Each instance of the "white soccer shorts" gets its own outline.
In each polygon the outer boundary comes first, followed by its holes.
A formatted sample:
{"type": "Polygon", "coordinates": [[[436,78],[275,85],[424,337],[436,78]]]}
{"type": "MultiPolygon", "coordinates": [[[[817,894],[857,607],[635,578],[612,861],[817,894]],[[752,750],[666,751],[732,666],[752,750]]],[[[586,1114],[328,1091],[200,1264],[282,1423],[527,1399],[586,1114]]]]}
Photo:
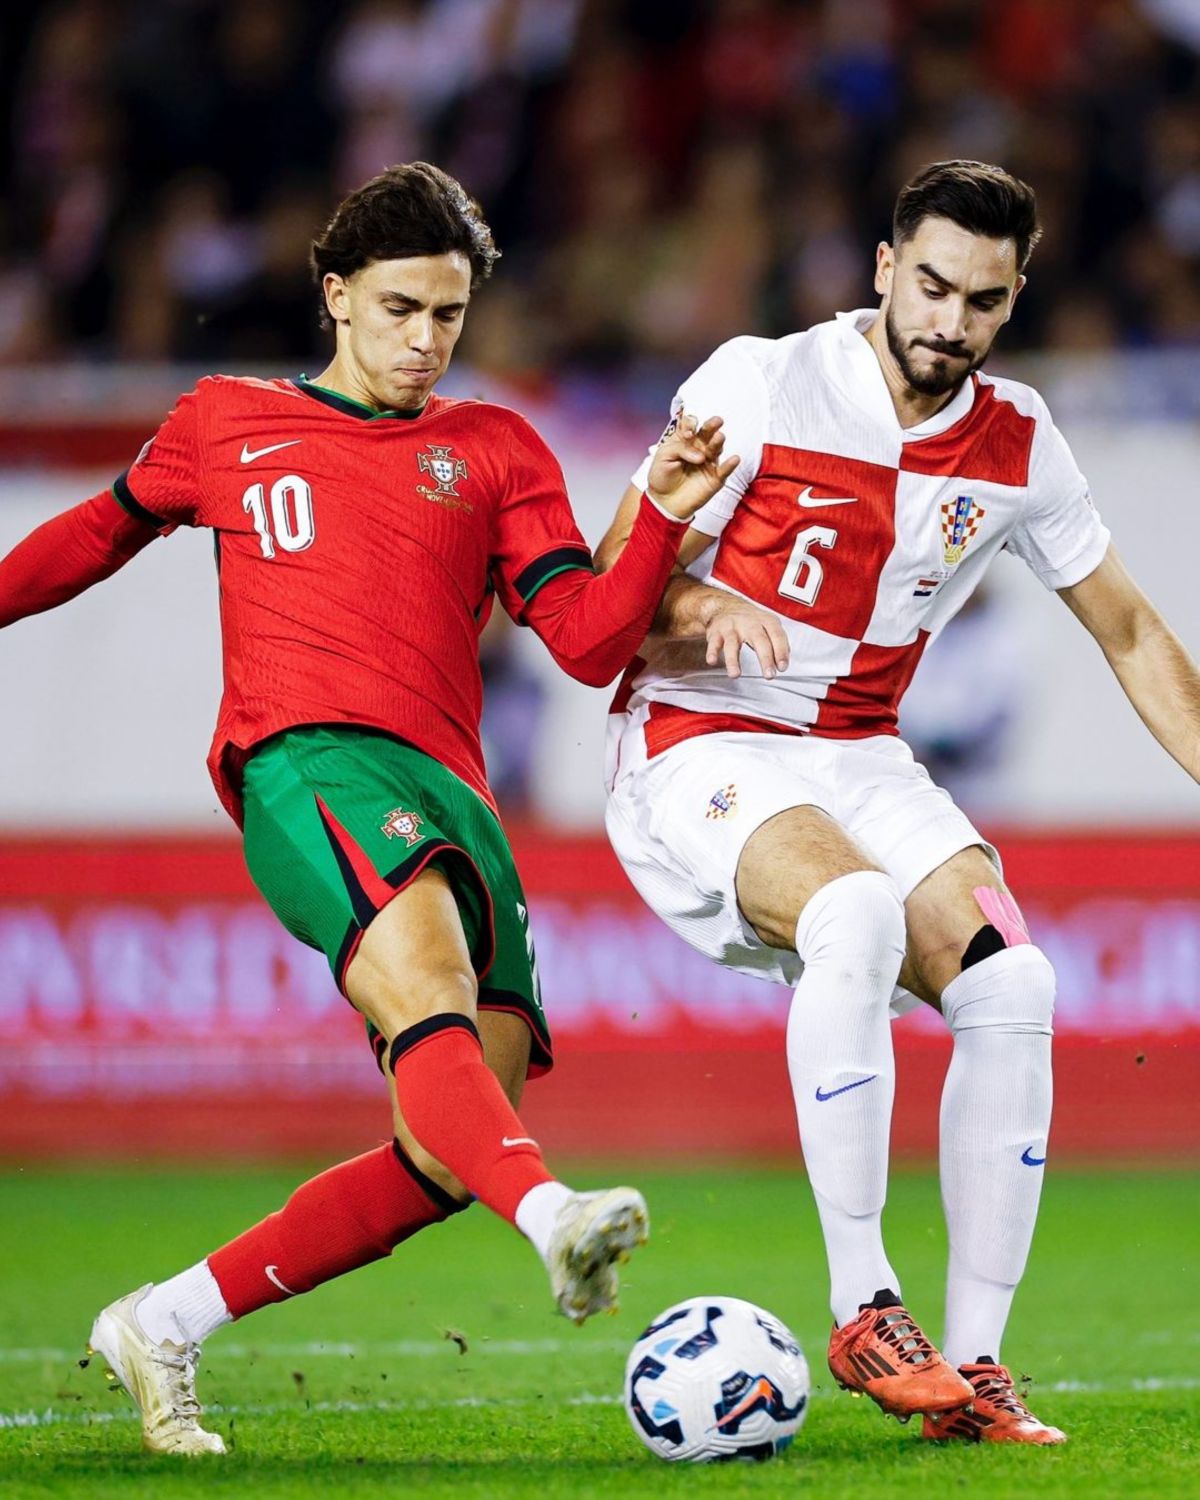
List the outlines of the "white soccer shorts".
{"type": "MultiPolygon", "coordinates": [[[[606,822],[610,840],[628,876],[649,906],[685,941],[726,968],[793,985],[802,969],[796,953],[765,946],[742,916],[736,898],[735,877],[742,850],[755,830],[778,813],[800,805],[815,805],[836,820],[895,882],[904,898],[930,873],[962,849],[981,845],[1000,870],[999,857],[944,790],[936,786],[904,742],[890,735],[849,741],[802,736],[718,732],[689,739],[648,760],[639,757],[622,769],[607,803],[606,822]]],[[[900,989],[892,1008],[898,1015],[917,1002],[900,989]]]]}

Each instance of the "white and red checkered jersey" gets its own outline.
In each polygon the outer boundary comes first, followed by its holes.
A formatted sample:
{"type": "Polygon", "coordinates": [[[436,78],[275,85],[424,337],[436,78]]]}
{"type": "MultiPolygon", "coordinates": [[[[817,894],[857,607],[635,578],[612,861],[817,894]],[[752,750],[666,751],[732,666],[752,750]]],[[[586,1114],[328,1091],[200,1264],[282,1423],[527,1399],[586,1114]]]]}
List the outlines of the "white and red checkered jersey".
{"type": "MultiPolygon", "coordinates": [[[[680,387],[671,411],[724,417],[728,451],[741,459],[724,487],[691,522],[715,541],[690,567],[690,576],[775,612],[789,636],[788,670],[767,681],[751,651],[742,651],[742,677],[730,680],[723,665],[707,667],[704,641],[670,643],[631,664],[613,706],[610,777],[616,758],[651,756],[694,734],[739,729],[851,738],[896,733],[898,704],[926,645],[959,610],[1002,546],[1019,555],[1049,589],[1077,584],[1101,563],[1110,537],[1092,506],[1086,482],[1040,396],[1025,384],[976,373],[938,414],[914,428],[901,428],[875,352],[864,336],[878,312],[860,309],[780,340],[738,337],[722,346],[680,387]]],[[[645,486],[649,458],[632,481],[645,486]]]]}

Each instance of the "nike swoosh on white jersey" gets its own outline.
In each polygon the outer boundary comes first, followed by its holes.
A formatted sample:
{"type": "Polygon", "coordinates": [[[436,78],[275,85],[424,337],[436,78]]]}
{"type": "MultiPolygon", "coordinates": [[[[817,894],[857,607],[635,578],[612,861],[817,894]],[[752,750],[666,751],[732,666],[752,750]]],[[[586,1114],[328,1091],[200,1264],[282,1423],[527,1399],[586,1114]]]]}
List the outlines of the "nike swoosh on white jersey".
{"type": "Polygon", "coordinates": [[[249,463],[278,450],[299,444],[303,440],[291,440],[286,442],[271,445],[257,450],[251,450],[248,444],[244,444],[240,456],[240,462],[244,464],[249,463]]]}
{"type": "Polygon", "coordinates": [[[797,497],[797,503],[803,507],[809,508],[856,503],[860,497],[813,497],[811,486],[806,486],[797,497]]]}
{"type": "Polygon", "coordinates": [[[298,1295],[285,1285],[277,1275],[277,1265],[272,1264],[264,1268],[266,1277],[277,1287],[289,1296],[298,1295]]]}
{"type": "Polygon", "coordinates": [[[530,1144],[536,1146],[539,1144],[533,1138],[525,1137],[511,1138],[502,1136],[502,1147],[513,1147],[522,1144],[530,1144]]]}

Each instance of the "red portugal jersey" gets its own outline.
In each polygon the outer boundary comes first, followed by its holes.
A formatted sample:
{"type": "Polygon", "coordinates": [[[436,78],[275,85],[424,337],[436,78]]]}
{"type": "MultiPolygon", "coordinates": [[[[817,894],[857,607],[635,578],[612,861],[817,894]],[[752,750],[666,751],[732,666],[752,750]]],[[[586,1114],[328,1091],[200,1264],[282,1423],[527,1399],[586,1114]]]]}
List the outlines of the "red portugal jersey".
{"type": "MultiPolygon", "coordinates": [[[[112,492],[131,515],[164,531],[177,525],[208,526],[215,534],[224,654],[224,695],[208,764],[222,802],[237,818],[240,769],[253,745],[291,726],[344,721],[394,733],[439,760],[490,801],[478,729],[482,704],[477,642],[495,591],[512,617],[525,622],[530,603],[548,581],[567,570],[591,570],[591,555],[575,524],[557,461],[530,425],[509,408],[432,396],[421,413],[377,412],[304,381],[213,377],[182,398],[112,492]]],[[[659,517],[665,551],[664,580],[682,528],[659,517]]]]}

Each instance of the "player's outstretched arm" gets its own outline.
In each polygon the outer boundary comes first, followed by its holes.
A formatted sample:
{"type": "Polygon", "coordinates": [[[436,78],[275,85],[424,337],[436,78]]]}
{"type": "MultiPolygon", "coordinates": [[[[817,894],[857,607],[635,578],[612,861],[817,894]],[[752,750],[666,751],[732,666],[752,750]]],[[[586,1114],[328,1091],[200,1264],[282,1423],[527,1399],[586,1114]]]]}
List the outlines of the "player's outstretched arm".
{"type": "Polygon", "coordinates": [[[156,528],[128,513],[107,490],[37,527],[0,562],[0,627],[59,605],[115,572],[160,534],[156,528]]]}
{"type": "MultiPolygon", "coordinates": [[[[683,570],[714,543],[714,537],[695,528],[689,528],[680,546],[677,566],[668,582],[652,625],[652,636],[670,640],[706,639],[708,665],[723,663],[730,678],[741,676],[740,652],[747,645],[758,657],[763,676],[769,679],[788,667],[788,639],[777,617],[745,600],[693,579],[683,570]]],[[[629,537],[641,498],[641,491],[631,484],[622,498],[616,514],[594,557],[598,572],[612,567],[629,537]]]]}
{"type": "Polygon", "coordinates": [[[1163,747],[1195,779],[1200,782],[1200,672],[1177,636],[1132,579],[1111,545],[1101,563],[1089,576],[1072,586],[1058,591],[1063,600],[1098,642],[1110,666],[1140,717],[1163,747]]]}

